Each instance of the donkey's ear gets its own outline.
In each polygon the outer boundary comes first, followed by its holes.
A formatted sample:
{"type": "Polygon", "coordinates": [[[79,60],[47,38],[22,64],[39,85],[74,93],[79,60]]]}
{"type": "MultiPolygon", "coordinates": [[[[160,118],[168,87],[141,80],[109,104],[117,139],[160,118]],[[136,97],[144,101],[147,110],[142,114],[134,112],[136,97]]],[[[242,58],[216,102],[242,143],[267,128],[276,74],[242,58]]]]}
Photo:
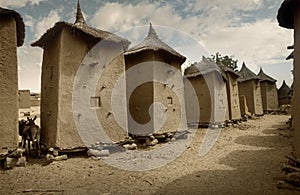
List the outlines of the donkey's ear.
{"type": "Polygon", "coordinates": [[[27,117],[27,120],[29,120],[29,117],[27,117]]]}
{"type": "Polygon", "coordinates": [[[38,117],[34,116],[33,120],[37,120],[35,119],[38,117]]]}

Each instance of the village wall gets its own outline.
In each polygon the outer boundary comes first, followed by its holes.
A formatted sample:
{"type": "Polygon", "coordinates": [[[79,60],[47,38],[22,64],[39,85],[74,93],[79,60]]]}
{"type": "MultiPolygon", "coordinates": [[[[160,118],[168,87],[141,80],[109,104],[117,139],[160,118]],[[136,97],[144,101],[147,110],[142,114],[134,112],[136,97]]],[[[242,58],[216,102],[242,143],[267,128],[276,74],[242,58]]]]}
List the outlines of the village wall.
{"type": "Polygon", "coordinates": [[[0,106],[1,110],[0,115],[0,152],[5,152],[9,149],[16,148],[18,141],[18,76],[17,72],[18,68],[17,61],[17,49],[16,20],[12,17],[0,18],[1,27],[0,30],[0,81],[1,97],[0,106]]]}
{"type": "Polygon", "coordinates": [[[20,109],[29,108],[31,107],[30,92],[30,90],[20,90],[18,91],[19,103],[19,107],[20,109]]]}

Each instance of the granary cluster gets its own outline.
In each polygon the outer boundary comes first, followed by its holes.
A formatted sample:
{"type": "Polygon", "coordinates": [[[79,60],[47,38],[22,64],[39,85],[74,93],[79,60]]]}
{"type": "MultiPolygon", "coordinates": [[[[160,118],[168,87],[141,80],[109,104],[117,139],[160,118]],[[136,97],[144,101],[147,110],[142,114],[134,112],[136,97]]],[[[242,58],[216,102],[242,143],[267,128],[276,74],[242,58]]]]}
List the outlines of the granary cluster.
{"type": "MultiPolygon", "coordinates": [[[[109,137],[114,143],[129,135],[145,135],[154,133],[158,129],[163,133],[178,130],[186,130],[188,124],[221,124],[227,121],[240,121],[243,115],[261,115],[265,112],[275,111],[278,107],[278,99],[276,85],[276,80],[264,73],[262,68],[257,76],[244,64],[239,72],[234,71],[220,62],[216,63],[210,59],[205,57],[199,62],[185,69],[184,74],[181,73],[181,65],[185,62],[186,58],[162,41],[151,24],[148,34],[142,42],[132,47],[129,41],[112,33],[90,27],[86,24],[78,0],[76,18],[75,23],[58,22],[36,41],[30,45],[44,49],[42,67],[41,100],[41,118],[42,140],[47,146],[62,149],[69,149],[86,148],[86,143],[82,138],[83,133],[90,139],[107,141],[105,137],[109,137]],[[113,90],[120,78],[123,78],[123,90],[116,94],[113,90]],[[98,139],[97,124],[91,118],[95,116],[105,132],[98,139]],[[116,119],[116,107],[118,112],[122,113],[122,123],[116,119]],[[78,126],[85,128],[86,132],[78,132],[78,126]],[[88,111],[82,109],[85,105],[88,101],[88,111]],[[159,101],[163,106],[152,106],[159,101]],[[74,106],[74,101],[84,103],[74,106]],[[141,85],[135,86],[139,81],[143,81],[141,85]],[[164,116],[165,120],[155,120],[164,116]],[[78,76],[79,69],[84,73],[78,76]],[[81,93],[74,95],[74,91],[81,93]],[[118,99],[114,103],[111,99],[118,99]],[[173,77],[179,72],[179,76],[173,77]],[[100,79],[96,76],[101,74],[100,79]]],[[[0,37],[1,47],[0,82],[4,101],[0,101],[1,107],[1,120],[5,117],[5,121],[0,123],[1,134],[5,135],[0,138],[1,148],[10,148],[17,142],[18,100],[16,48],[22,45],[24,37],[24,24],[19,14],[13,11],[0,8],[1,31],[0,35],[13,36],[10,38],[0,37]],[[9,69],[9,73],[2,74],[9,69]]],[[[29,91],[20,91],[20,97],[27,97],[26,101],[20,99],[20,107],[26,107],[30,102],[29,91]]]]}

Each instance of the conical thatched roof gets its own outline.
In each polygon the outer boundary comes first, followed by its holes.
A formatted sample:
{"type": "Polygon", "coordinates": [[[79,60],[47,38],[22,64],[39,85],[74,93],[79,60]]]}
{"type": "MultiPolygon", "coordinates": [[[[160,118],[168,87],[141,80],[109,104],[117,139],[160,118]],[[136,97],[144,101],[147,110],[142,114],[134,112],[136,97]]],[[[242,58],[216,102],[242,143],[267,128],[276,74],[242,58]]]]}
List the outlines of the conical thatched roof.
{"type": "Polygon", "coordinates": [[[236,72],[231,68],[225,65],[221,62],[217,62],[216,64],[218,65],[221,70],[227,73],[230,73],[233,77],[238,78],[239,76],[237,72],[236,72]]]}
{"type": "Polygon", "coordinates": [[[281,87],[279,88],[278,93],[278,98],[284,98],[289,97],[289,96],[291,89],[286,83],[284,80],[283,83],[281,87]]]}
{"type": "Polygon", "coordinates": [[[275,83],[278,81],[268,75],[264,73],[263,69],[261,67],[260,70],[257,76],[262,80],[260,81],[266,81],[270,82],[275,83]]]}
{"type": "Polygon", "coordinates": [[[129,41],[112,33],[90,27],[86,24],[81,11],[79,2],[78,0],[77,9],[76,20],[74,24],[69,23],[64,21],[58,22],[52,28],[48,29],[46,33],[38,40],[30,45],[33,46],[38,46],[44,48],[44,46],[48,43],[52,41],[53,37],[55,37],[57,33],[58,33],[64,28],[66,28],[73,32],[77,32],[81,34],[82,36],[83,37],[89,40],[99,41],[104,40],[112,41],[118,43],[122,43],[125,50],[126,49],[127,49],[130,43],[129,41]]]}
{"type": "Polygon", "coordinates": [[[23,45],[25,36],[25,26],[22,18],[19,13],[13,10],[11,10],[0,7],[0,17],[12,17],[14,18],[16,22],[17,40],[17,45],[18,47],[23,45]]]}
{"type": "Polygon", "coordinates": [[[223,71],[219,68],[217,64],[211,60],[206,58],[205,59],[204,55],[201,61],[201,62],[196,63],[190,66],[185,69],[184,74],[187,78],[194,77],[196,77],[200,75],[204,75],[210,73],[214,71],[219,72],[225,80],[227,80],[226,76],[223,71]]]}
{"type": "Polygon", "coordinates": [[[144,41],[136,45],[125,52],[125,55],[130,55],[135,54],[140,52],[149,50],[156,51],[160,51],[162,50],[168,53],[172,56],[176,58],[180,63],[181,65],[186,59],[187,58],[183,56],[177,52],[176,51],[161,40],[160,40],[153,27],[152,26],[151,22],[148,34],[144,41]]]}
{"type": "Polygon", "coordinates": [[[254,73],[249,69],[246,66],[244,62],[241,69],[238,73],[238,74],[240,77],[238,79],[239,82],[242,82],[250,80],[260,80],[260,78],[254,73]]]}
{"type": "Polygon", "coordinates": [[[278,11],[277,18],[279,25],[280,26],[285,28],[292,29],[294,28],[294,7],[297,5],[295,4],[300,2],[297,0],[284,0],[284,1],[281,5],[281,6],[278,11]]]}

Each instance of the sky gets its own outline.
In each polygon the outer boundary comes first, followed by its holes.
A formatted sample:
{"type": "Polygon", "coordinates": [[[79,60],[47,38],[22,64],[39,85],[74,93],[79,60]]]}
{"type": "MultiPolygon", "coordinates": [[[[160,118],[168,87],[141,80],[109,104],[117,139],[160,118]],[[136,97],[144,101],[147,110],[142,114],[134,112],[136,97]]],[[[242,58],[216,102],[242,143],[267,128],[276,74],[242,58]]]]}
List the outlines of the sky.
{"type": "MultiPolygon", "coordinates": [[[[234,56],[238,61],[238,66],[240,69],[243,62],[256,74],[262,66],[265,73],[277,79],[277,87],[281,86],[283,80],[286,80],[287,84],[291,85],[293,80],[291,71],[293,67],[292,60],[284,60],[292,52],[286,47],[293,44],[293,31],[279,27],[276,17],[277,11],[283,0],[163,0],[159,1],[149,0],[80,0],[81,8],[86,21],[89,26],[121,35],[128,35],[128,29],[141,27],[143,33],[136,37],[132,36],[124,37],[132,42],[131,46],[145,37],[149,23],[151,22],[162,40],[187,57],[189,63],[198,60],[194,57],[202,47],[210,55],[218,52],[222,55],[234,56]],[[185,35],[185,39],[178,38],[185,35]]],[[[40,92],[42,56],[44,51],[40,48],[30,47],[31,43],[37,40],[58,21],[75,22],[77,0],[0,0],[0,7],[16,10],[23,17],[26,32],[24,45],[18,48],[19,89],[29,89],[33,92],[40,92]]]]}

